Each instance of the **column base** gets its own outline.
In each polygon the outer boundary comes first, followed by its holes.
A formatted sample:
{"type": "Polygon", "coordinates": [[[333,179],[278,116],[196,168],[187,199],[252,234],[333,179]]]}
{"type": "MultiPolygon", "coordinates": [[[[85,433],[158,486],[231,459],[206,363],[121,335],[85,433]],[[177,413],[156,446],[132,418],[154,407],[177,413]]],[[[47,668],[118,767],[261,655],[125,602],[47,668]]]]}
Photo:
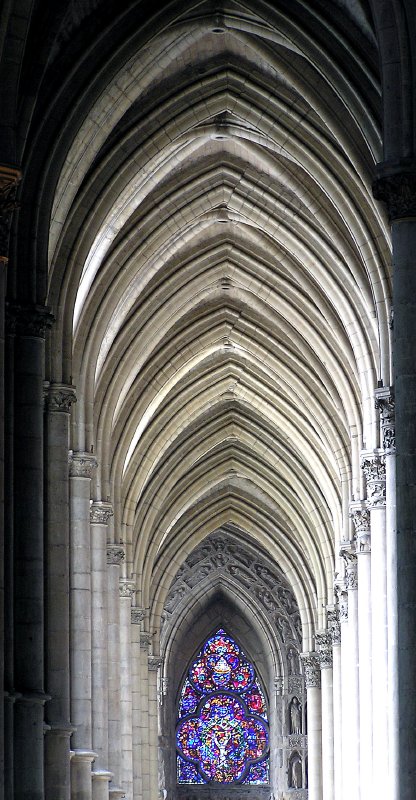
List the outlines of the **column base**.
{"type": "Polygon", "coordinates": [[[113,773],[106,770],[97,769],[92,772],[92,800],[109,800],[109,783],[113,777],[113,773]]]}
{"type": "Polygon", "coordinates": [[[85,749],[76,749],[71,752],[71,800],[92,800],[92,763],[98,757],[95,752],[85,749]]]}
{"type": "Polygon", "coordinates": [[[110,800],[122,800],[122,798],[125,798],[125,790],[118,786],[111,786],[110,784],[109,791],[109,796],[110,800]]]}

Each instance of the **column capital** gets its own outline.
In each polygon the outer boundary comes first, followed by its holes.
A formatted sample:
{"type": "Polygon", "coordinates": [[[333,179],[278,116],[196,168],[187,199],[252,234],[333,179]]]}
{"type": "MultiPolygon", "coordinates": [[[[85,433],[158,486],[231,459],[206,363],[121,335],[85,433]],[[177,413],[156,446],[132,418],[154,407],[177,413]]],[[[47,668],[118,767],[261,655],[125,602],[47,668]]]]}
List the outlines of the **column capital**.
{"type": "Polygon", "coordinates": [[[97,459],[90,453],[79,451],[69,451],[68,457],[70,477],[83,478],[91,479],[93,470],[98,467],[97,459]]]}
{"type": "Polygon", "coordinates": [[[354,590],[358,589],[358,575],[357,564],[356,545],[355,541],[349,541],[351,542],[341,544],[339,554],[343,559],[345,567],[345,585],[348,590],[354,590]]]}
{"type": "Polygon", "coordinates": [[[148,656],[148,665],[149,671],[157,671],[161,666],[164,660],[160,657],[154,656],[148,656]]]}
{"type": "Polygon", "coordinates": [[[7,301],[6,306],[6,325],[8,333],[12,335],[24,337],[45,339],[46,331],[51,328],[55,319],[48,307],[35,304],[20,303],[12,301],[7,301]]]}
{"type": "Polygon", "coordinates": [[[139,624],[144,620],[145,616],[145,609],[140,607],[134,607],[134,605],[131,609],[131,623],[134,624],[139,624]]]}
{"type": "Polygon", "coordinates": [[[375,407],[380,413],[380,418],[382,438],[383,447],[387,455],[395,452],[395,401],[393,387],[380,387],[375,392],[375,407]]]}
{"type": "Polygon", "coordinates": [[[357,540],[356,553],[367,553],[371,552],[371,537],[370,512],[367,503],[363,501],[355,501],[350,504],[350,511],[349,515],[353,522],[355,534],[357,540]]]}
{"type": "Polygon", "coordinates": [[[123,545],[119,544],[112,544],[107,546],[107,565],[113,565],[120,566],[125,559],[125,550],[123,545]]]}
{"type": "Polygon", "coordinates": [[[119,582],[119,593],[121,598],[130,598],[130,601],[134,596],[136,588],[135,582],[122,578],[119,582]]]}
{"type": "Polygon", "coordinates": [[[361,467],[365,475],[367,488],[368,501],[370,508],[383,508],[386,503],[386,467],[384,450],[380,449],[361,451],[361,467]]]}
{"type": "Polygon", "coordinates": [[[111,502],[99,501],[94,501],[90,507],[90,520],[91,524],[97,524],[106,525],[113,514],[113,508],[111,502]]]}
{"type": "Polygon", "coordinates": [[[140,632],[140,648],[143,650],[148,650],[152,642],[153,637],[151,633],[146,632],[142,632],[141,634],[140,632]]]}
{"type": "Polygon", "coordinates": [[[416,160],[404,158],[396,161],[384,162],[377,165],[376,177],[372,187],[374,198],[386,204],[390,221],[401,219],[416,217],[416,160]]]}
{"type": "Polygon", "coordinates": [[[334,606],[334,607],[328,610],[328,625],[331,633],[332,643],[333,647],[341,645],[341,634],[339,614],[339,609],[334,606]]]}
{"type": "Polygon", "coordinates": [[[332,668],[333,664],[332,637],[332,631],[328,629],[321,631],[315,633],[315,642],[318,649],[317,654],[321,669],[332,668]]]}
{"type": "Polygon", "coordinates": [[[319,655],[315,652],[300,653],[300,657],[303,663],[305,678],[305,684],[307,689],[314,688],[320,688],[321,683],[319,655]]]}
{"type": "Polygon", "coordinates": [[[59,383],[52,383],[47,386],[45,395],[46,407],[49,412],[59,412],[70,413],[72,404],[77,402],[75,389],[72,385],[68,385],[59,383]]]}
{"type": "Polygon", "coordinates": [[[12,219],[13,212],[18,208],[15,198],[17,186],[21,178],[21,171],[15,167],[0,165],[0,263],[7,264],[8,262],[10,228],[12,219]]]}

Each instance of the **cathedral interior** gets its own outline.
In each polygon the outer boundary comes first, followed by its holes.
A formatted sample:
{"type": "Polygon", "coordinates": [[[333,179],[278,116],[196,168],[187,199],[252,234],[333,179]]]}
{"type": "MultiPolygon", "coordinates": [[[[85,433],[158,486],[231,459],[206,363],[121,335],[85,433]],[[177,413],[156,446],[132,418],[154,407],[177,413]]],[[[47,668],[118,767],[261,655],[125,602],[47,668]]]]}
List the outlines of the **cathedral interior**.
{"type": "Polygon", "coordinates": [[[0,7],[0,391],[1,641],[4,696],[0,718],[0,800],[412,800],[416,783],[416,270],[416,6],[412,0],[5,0],[0,7]]]}

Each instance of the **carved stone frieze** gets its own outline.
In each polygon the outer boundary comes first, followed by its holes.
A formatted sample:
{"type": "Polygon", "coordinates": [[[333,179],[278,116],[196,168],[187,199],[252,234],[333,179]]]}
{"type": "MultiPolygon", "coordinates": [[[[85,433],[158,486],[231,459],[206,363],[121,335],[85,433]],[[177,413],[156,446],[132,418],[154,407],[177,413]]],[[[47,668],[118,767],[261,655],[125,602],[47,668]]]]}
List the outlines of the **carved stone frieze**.
{"type": "Polygon", "coordinates": [[[92,476],[93,470],[97,468],[98,464],[97,459],[92,454],[80,451],[76,452],[70,451],[68,457],[70,477],[79,478],[86,478],[90,479],[92,476]]]}
{"type": "Polygon", "coordinates": [[[134,607],[134,605],[131,609],[131,620],[132,624],[139,624],[142,622],[145,617],[145,609],[140,607],[134,607]]]}
{"type": "Polygon", "coordinates": [[[107,545],[107,565],[116,565],[120,566],[125,559],[125,551],[123,546],[114,544],[115,545],[107,545]]]}
{"type": "Polygon", "coordinates": [[[19,207],[16,201],[16,192],[18,184],[21,178],[21,171],[16,168],[9,167],[1,164],[0,169],[0,263],[7,264],[9,253],[9,238],[13,212],[19,207]]]}
{"type": "Polygon", "coordinates": [[[309,652],[305,653],[301,653],[300,656],[303,664],[305,677],[305,682],[306,688],[320,688],[321,684],[320,664],[318,654],[314,652],[309,652]]]}
{"type": "Polygon", "coordinates": [[[386,472],[385,455],[383,451],[366,451],[362,454],[361,467],[364,472],[366,478],[368,503],[372,508],[383,507],[386,502],[386,472]]]}
{"type": "Polygon", "coordinates": [[[11,302],[7,302],[6,307],[6,327],[9,334],[16,336],[45,339],[46,331],[52,327],[55,318],[47,307],[31,304],[23,304],[11,302]]]}
{"type": "Polygon", "coordinates": [[[113,516],[113,510],[111,502],[100,501],[96,501],[91,504],[90,510],[90,520],[91,524],[100,524],[102,525],[107,524],[111,516],[113,516]]]}
{"type": "Polygon", "coordinates": [[[48,386],[45,399],[46,399],[46,405],[49,412],[59,412],[70,413],[72,404],[77,401],[75,390],[73,386],[55,383],[48,386]]]}

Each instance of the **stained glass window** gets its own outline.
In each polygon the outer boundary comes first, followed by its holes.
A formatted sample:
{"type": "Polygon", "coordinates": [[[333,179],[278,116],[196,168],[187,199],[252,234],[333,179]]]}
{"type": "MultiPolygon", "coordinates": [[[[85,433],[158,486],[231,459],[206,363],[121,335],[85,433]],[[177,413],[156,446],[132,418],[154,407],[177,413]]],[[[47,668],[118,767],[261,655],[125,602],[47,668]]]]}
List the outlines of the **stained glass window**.
{"type": "Polygon", "coordinates": [[[180,784],[229,783],[258,785],[267,784],[269,779],[269,739],[266,702],[253,666],[248,660],[239,646],[224,630],[220,629],[208,639],[189,669],[180,695],[176,733],[177,757],[177,779],[180,784]]]}

